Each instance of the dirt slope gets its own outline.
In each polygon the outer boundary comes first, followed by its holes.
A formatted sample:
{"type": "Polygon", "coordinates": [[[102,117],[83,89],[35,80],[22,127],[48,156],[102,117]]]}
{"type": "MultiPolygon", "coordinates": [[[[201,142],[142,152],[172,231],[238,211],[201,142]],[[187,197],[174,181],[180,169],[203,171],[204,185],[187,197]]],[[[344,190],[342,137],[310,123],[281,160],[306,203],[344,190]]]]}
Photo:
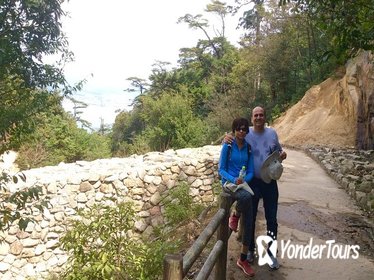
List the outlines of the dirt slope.
{"type": "Polygon", "coordinates": [[[374,146],[374,85],[373,56],[369,53],[362,53],[362,54],[348,62],[345,68],[339,72],[333,77],[326,80],[322,83],[313,87],[307,91],[303,98],[283,115],[274,122],[273,126],[277,130],[281,142],[286,145],[299,147],[310,145],[321,145],[339,147],[345,148],[350,147],[369,149],[374,146]]]}
{"type": "Polygon", "coordinates": [[[355,138],[356,134],[355,121],[353,117],[353,108],[349,108],[348,101],[342,97],[342,89],[340,84],[340,80],[336,80],[329,78],[320,85],[312,87],[298,103],[292,107],[282,116],[275,121],[274,126],[279,135],[280,141],[284,144],[293,146],[314,145],[331,145],[343,147],[351,147],[355,145],[355,138]],[[345,104],[348,108],[343,110],[345,104]]]}

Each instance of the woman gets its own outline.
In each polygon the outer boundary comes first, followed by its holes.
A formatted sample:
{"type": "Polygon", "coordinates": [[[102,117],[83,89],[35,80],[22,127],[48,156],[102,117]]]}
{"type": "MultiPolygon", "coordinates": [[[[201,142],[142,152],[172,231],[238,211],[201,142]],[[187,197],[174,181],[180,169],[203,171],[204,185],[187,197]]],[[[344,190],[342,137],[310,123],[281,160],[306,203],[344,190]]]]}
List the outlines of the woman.
{"type": "Polygon", "coordinates": [[[222,147],[219,164],[219,173],[222,179],[223,190],[231,195],[236,201],[236,210],[229,219],[229,226],[233,231],[237,231],[238,221],[242,214],[244,228],[242,238],[242,249],[240,257],[237,261],[237,265],[242,269],[245,274],[252,276],[255,274],[247,259],[248,247],[250,243],[251,231],[253,226],[252,207],[252,198],[253,192],[248,184],[254,176],[254,167],[253,156],[250,150],[249,144],[245,141],[245,137],[249,130],[249,121],[244,118],[236,118],[232,124],[232,131],[235,136],[234,141],[230,144],[224,143],[222,147]],[[246,173],[243,179],[239,176],[241,169],[245,169],[246,173]]]}

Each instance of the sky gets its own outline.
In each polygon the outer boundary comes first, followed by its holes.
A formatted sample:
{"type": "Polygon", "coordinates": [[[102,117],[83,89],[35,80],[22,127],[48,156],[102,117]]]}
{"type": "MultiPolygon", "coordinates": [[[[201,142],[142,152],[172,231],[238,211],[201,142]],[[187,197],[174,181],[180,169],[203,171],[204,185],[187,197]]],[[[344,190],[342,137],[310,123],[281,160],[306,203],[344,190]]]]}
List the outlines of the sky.
{"type": "MultiPolygon", "coordinates": [[[[123,91],[131,86],[127,78],[132,77],[147,79],[151,73],[152,65],[157,61],[169,62],[176,67],[180,48],[196,46],[198,39],[205,39],[203,31],[190,29],[186,23],[177,24],[177,19],[188,13],[193,15],[202,14],[210,21],[209,35],[214,36],[214,26],[218,26],[218,18],[205,13],[204,10],[211,0],[138,0],[134,1],[126,0],[71,0],[63,4],[63,8],[69,15],[63,19],[62,29],[68,38],[69,48],[74,54],[75,60],[65,66],[65,75],[69,83],[73,84],[84,79],[88,80],[81,91],[74,94],[73,98],[85,102],[89,106],[83,110],[82,118],[92,123],[94,129],[99,128],[102,119],[105,124],[113,125],[117,110],[131,110],[131,102],[137,94],[123,91]]],[[[236,44],[240,36],[240,31],[236,29],[238,18],[228,16],[226,20],[226,33],[231,43],[236,44]]],[[[72,111],[72,103],[64,100],[64,108],[68,111],[72,111]]],[[[226,0],[226,4],[233,4],[234,0],[226,0]]]]}

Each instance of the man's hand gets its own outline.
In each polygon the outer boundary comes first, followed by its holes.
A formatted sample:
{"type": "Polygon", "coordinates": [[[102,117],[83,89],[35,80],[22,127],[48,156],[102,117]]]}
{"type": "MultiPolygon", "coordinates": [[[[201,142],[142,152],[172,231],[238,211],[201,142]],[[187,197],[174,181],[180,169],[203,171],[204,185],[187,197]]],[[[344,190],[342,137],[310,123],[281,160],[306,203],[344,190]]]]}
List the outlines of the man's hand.
{"type": "Polygon", "coordinates": [[[287,158],[287,153],[284,151],[283,150],[280,154],[280,159],[283,160],[287,158]]]}
{"type": "Polygon", "coordinates": [[[224,143],[231,144],[233,142],[234,138],[235,137],[231,134],[226,134],[223,140],[224,143]]]}

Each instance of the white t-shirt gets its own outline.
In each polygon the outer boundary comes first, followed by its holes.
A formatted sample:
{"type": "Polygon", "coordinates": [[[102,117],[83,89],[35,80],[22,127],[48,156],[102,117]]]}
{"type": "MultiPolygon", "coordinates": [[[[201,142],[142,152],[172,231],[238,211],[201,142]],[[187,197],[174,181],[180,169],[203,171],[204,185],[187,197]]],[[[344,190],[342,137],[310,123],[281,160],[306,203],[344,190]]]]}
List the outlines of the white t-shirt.
{"type": "Polygon", "coordinates": [[[282,152],[282,148],[279,142],[277,134],[274,129],[266,126],[264,131],[260,133],[254,131],[251,126],[248,133],[244,139],[251,145],[251,150],[253,154],[254,158],[254,176],[261,179],[260,171],[263,163],[270,154],[277,150],[282,152]]]}

